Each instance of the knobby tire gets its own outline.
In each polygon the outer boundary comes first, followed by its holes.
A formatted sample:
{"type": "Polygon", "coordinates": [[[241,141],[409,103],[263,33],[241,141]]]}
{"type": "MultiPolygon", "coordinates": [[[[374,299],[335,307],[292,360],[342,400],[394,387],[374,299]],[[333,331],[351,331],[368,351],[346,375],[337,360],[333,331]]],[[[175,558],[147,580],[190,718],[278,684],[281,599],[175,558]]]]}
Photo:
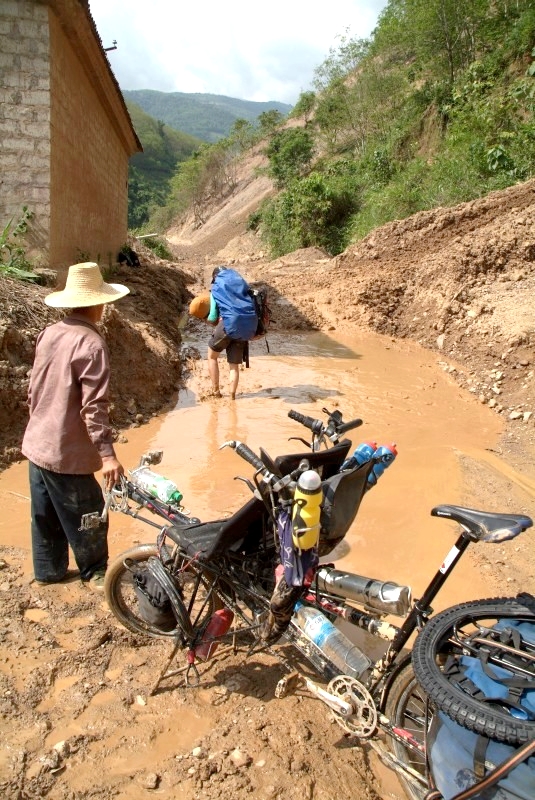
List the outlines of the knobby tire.
{"type": "Polygon", "coordinates": [[[412,659],[415,673],[422,688],[436,707],[465,728],[494,740],[513,745],[521,745],[535,738],[535,722],[512,717],[507,709],[476,700],[450,682],[440,667],[448,654],[462,654],[461,648],[450,641],[453,631],[463,626],[475,628],[478,622],[490,627],[499,619],[511,619],[535,622],[535,599],[505,598],[494,598],[468,602],[449,608],[432,618],[418,635],[413,646],[412,659]]]}

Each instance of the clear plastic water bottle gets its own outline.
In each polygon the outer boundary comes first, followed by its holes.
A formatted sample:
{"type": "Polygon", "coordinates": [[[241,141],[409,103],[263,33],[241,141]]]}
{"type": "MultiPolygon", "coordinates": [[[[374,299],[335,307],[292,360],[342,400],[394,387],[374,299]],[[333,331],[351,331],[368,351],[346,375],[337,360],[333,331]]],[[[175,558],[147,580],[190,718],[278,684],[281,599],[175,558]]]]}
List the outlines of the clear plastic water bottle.
{"type": "Polygon", "coordinates": [[[340,468],[340,472],[351,470],[357,466],[370,461],[377,448],[377,443],[373,441],[366,441],[359,444],[354,451],[351,457],[345,460],[340,468]]]}
{"type": "Polygon", "coordinates": [[[397,455],[397,451],[395,443],[387,446],[381,446],[377,448],[374,454],[374,459],[381,458],[375,462],[373,468],[368,477],[368,488],[370,488],[376,484],[378,479],[390,465],[393,462],[397,455]]]}
{"type": "Polygon", "coordinates": [[[142,467],[132,472],[132,476],[134,481],[138,486],[146,491],[152,496],[160,500],[165,503],[171,503],[177,505],[181,501],[183,496],[174,483],[163,476],[151,470],[147,467],[142,467]]]}
{"type": "Polygon", "coordinates": [[[298,625],[304,633],[322,652],[335,667],[339,670],[339,674],[347,675],[358,678],[371,666],[371,661],[350,639],[331,623],[325,615],[317,608],[306,606],[299,602],[295,606],[295,619],[298,625]]]}

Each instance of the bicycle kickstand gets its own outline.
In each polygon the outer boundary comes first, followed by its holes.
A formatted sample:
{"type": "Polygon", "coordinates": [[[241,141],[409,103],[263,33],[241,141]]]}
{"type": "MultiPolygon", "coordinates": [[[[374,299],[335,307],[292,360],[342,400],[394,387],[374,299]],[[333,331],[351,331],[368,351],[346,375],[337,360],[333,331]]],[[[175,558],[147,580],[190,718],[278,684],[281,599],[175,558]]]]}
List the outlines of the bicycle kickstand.
{"type": "Polygon", "coordinates": [[[168,672],[169,668],[182,644],[180,640],[176,639],[172,651],[165,664],[151,688],[148,695],[151,696],[157,691],[162,680],[186,672],[184,681],[186,686],[195,686],[199,684],[200,675],[197,668],[192,658],[188,655],[188,661],[187,665],[171,672],[168,672]],[[192,670],[195,676],[193,682],[188,676],[192,670]]]}

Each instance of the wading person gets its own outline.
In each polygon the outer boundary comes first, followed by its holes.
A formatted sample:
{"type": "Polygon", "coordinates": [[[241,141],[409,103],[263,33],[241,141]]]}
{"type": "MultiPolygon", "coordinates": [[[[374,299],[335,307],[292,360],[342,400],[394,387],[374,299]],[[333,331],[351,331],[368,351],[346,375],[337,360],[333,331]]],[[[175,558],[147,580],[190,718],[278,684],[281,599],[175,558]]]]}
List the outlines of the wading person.
{"type": "Polygon", "coordinates": [[[97,263],[83,263],[70,266],[65,288],[45,297],[45,303],[51,307],[72,310],[62,320],[45,328],[38,336],[28,395],[30,417],[23,438],[22,453],[29,461],[32,554],[35,580],[39,585],[59,583],[72,577],[68,572],[70,546],[79,571],[80,579],[96,589],[102,589],[108,558],[108,520],[92,530],[80,530],[82,515],[94,512],[103,513],[104,496],[94,473],[101,469],[106,488],[111,489],[119,480],[124,471],[115,454],[108,411],[109,359],[107,346],[97,327],[103,315],[104,305],[123,297],[130,291],[126,286],[104,283],[97,263]]]}
{"type": "Polygon", "coordinates": [[[208,343],[208,370],[210,378],[212,396],[221,397],[218,357],[225,351],[229,367],[229,389],[231,399],[235,399],[239,378],[240,365],[244,363],[249,367],[249,340],[254,337],[258,326],[258,319],[248,284],[235,270],[224,267],[215,267],[212,276],[212,287],[210,292],[194,298],[190,305],[190,314],[215,326],[208,343]]]}

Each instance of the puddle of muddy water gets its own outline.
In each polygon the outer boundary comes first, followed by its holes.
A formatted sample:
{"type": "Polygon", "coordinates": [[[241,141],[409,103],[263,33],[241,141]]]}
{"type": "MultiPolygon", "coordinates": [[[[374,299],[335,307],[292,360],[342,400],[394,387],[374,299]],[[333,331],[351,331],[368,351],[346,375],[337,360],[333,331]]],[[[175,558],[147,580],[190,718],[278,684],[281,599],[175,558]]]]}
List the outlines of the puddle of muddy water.
{"type": "MultiPolygon", "coordinates": [[[[495,414],[458,386],[439,364],[436,356],[411,343],[372,335],[334,336],[319,333],[269,336],[270,354],[262,340],[251,343],[251,368],[242,370],[237,400],[233,402],[227,397],[199,402],[199,390],[209,388],[204,361],[202,371],[178,397],[176,408],[146,425],[126,431],[127,443],[116,446],[119,458],[128,469],[136,466],[141,454],[148,449],[164,449],[163,461],[156,469],[179,484],[187,509],[205,521],[230,514],[250,497],[249,489],[235,476],[251,477],[252,469],[229,448],[219,449],[226,440],[244,441],[256,452],[261,446],[273,455],[303,450],[301,443],[289,441],[290,437],[307,437],[307,431],[286,416],[291,408],[313,417],[324,418],[322,408],[342,410],[345,421],[359,416],[365,423],[349,435],[354,444],[371,438],[380,444],[397,443],[398,458],[364,499],[356,519],[343,544],[329,557],[342,568],[369,576],[410,584],[418,597],[454,542],[457,526],[430,516],[431,508],[442,503],[460,503],[462,492],[459,452],[484,460],[501,433],[501,422],[495,414]]],[[[0,526],[0,543],[30,548],[27,464],[16,464],[0,476],[0,496],[5,510],[0,526]]],[[[466,556],[437,600],[437,608],[489,593],[483,576],[474,571],[466,556]]],[[[137,541],[153,542],[156,530],[120,514],[111,515],[110,550],[112,558],[137,541]]],[[[221,375],[226,379],[227,365],[221,362],[221,375]]],[[[500,511],[500,498],[496,498],[496,507],[488,510],[500,511]]],[[[205,343],[187,342],[198,345],[204,354],[205,343]]]]}
{"type": "MultiPolygon", "coordinates": [[[[151,704],[157,704],[158,700],[151,697],[146,707],[133,705],[132,709],[137,712],[134,718],[130,718],[127,726],[120,725],[114,728],[112,734],[105,738],[105,744],[98,740],[90,745],[87,763],[79,765],[69,778],[69,789],[83,791],[87,784],[89,771],[94,768],[94,763],[98,761],[100,770],[106,773],[109,783],[113,784],[117,778],[132,775],[134,753],[136,772],[153,769],[155,764],[174,756],[183,749],[189,749],[193,740],[206,734],[210,728],[210,717],[204,718],[182,706],[180,710],[180,725],[164,725],[158,712],[151,713],[151,704]],[[150,732],[150,748],[145,747],[147,732],[150,732]]],[[[102,706],[106,706],[108,720],[113,723],[116,713],[112,704],[114,697],[113,692],[105,691],[95,697],[89,707],[71,724],[55,728],[48,734],[46,744],[51,748],[57,742],[94,730],[102,734],[102,706]]],[[[139,787],[133,788],[132,796],[139,797],[139,787]]],[[[123,713],[118,709],[117,718],[123,713]]],[[[128,792],[120,797],[129,796],[128,792]]]]}

